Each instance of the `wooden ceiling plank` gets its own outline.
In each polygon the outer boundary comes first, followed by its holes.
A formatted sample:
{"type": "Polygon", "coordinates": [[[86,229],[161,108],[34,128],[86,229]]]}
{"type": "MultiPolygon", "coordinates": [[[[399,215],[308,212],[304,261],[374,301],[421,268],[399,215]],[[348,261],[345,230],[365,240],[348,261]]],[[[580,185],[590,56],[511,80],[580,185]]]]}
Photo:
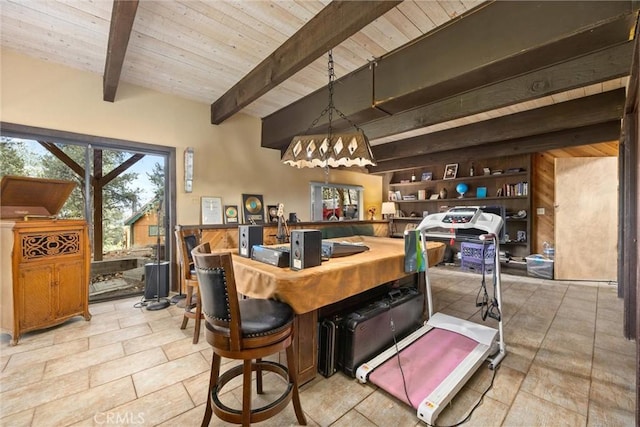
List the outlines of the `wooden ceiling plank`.
{"type": "Polygon", "coordinates": [[[334,1],[328,5],[282,45],[221,97],[211,105],[211,123],[219,124],[315,60],[328,50],[334,47],[401,2],[395,1],[368,1],[364,2],[334,1]]]}
{"type": "Polygon", "coordinates": [[[574,128],[621,119],[625,100],[625,89],[621,88],[616,90],[522,112],[437,132],[372,147],[373,154],[378,162],[399,158],[482,145],[491,142],[496,142],[563,130],[569,128],[574,128]]]}
{"type": "Polygon", "coordinates": [[[540,152],[567,147],[585,145],[618,140],[620,136],[620,119],[608,122],[555,132],[472,147],[440,152],[405,158],[379,162],[377,166],[367,168],[371,174],[379,174],[423,167],[427,165],[451,163],[478,159],[540,152]]]}
{"type": "Polygon", "coordinates": [[[138,0],[114,0],[111,21],[106,59],[103,80],[103,101],[114,102],[124,62],[126,52],[138,5],[138,0]]]}

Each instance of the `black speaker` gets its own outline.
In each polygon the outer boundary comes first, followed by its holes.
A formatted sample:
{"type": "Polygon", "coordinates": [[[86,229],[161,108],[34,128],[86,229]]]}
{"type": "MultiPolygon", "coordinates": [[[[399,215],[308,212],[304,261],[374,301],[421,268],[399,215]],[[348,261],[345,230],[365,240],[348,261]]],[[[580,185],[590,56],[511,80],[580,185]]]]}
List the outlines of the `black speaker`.
{"type": "Polygon", "coordinates": [[[263,225],[238,225],[239,235],[238,241],[239,247],[239,255],[249,258],[251,257],[251,252],[254,245],[263,245],[263,225]]]}
{"type": "Polygon", "coordinates": [[[149,263],[145,264],[145,283],[144,300],[150,300],[166,297],[168,296],[169,288],[169,261],[163,261],[159,263],[149,263]]]}
{"type": "Polygon", "coordinates": [[[301,229],[291,231],[290,239],[291,243],[290,254],[290,268],[293,270],[300,270],[306,268],[317,266],[321,264],[321,243],[322,239],[320,230],[301,229]]]}

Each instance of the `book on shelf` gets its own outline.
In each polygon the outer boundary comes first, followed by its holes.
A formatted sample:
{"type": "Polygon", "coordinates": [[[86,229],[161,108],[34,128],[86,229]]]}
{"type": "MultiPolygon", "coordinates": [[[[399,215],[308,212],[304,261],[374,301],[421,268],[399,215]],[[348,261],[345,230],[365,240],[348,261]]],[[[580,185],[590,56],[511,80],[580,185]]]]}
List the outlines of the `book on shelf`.
{"type": "Polygon", "coordinates": [[[528,196],[528,182],[519,182],[514,184],[504,184],[501,190],[503,190],[498,192],[498,196],[512,197],[521,196],[528,196]]]}

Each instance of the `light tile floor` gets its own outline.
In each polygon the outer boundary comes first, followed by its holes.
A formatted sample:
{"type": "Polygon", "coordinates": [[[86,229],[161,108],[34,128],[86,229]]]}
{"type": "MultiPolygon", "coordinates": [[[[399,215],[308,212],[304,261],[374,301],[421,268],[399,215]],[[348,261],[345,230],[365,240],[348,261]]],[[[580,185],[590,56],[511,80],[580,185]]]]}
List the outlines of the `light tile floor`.
{"type": "MultiPolygon", "coordinates": [[[[57,327],[23,336],[17,346],[11,348],[8,335],[1,335],[0,354],[0,426],[87,426],[91,425],[188,426],[201,425],[212,352],[202,335],[198,345],[192,345],[193,321],[185,331],[179,329],[183,311],[176,306],[156,312],[134,307],[137,298],[90,305],[92,320],[75,319],[57,327]]],[[[617,298],[616,287],[607,283],[546,281],[503,274],[505,332],[508,354],[496,373],[494,383],[466,426],[634,426],[636,345],[622,337],[622,300],[617,298]]],[[[309,425],[332,426],[423,426],[412,409],[371,385],[363,385],[341,373],[328,378],[319,376],[301,388],[301,400],[309,425]]],[[[474,303],[480,276],[437,268],[431,270],[436,310],[479,321],[480,315],[474,303]]],[[[437,420],[437,424],[450,425],[464,418],[490,383],[493,372],[483,366],[470,380],[437,420]]],[[[297,425],[293,410],[290,404],[284,412],[260,425],[273,426],[297,425]]],[[[224,399],[239,406],[238,382],[229,385],[224,399]]],[[[265,389],[273,391],[282,385],[273,376],[265,380],[265,389]]],[[[210,425],[228,425],[214,417],[210,425]]]]}

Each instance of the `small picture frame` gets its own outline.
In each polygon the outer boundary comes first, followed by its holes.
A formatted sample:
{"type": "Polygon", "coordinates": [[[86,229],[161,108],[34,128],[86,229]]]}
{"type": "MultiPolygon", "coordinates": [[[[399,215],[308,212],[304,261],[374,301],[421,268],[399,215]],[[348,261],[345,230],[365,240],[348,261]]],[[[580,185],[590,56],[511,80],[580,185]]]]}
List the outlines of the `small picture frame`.
{"type": "Polygon", "coordinates": [[[433,194],[429,197],[429,200],[435,200],[439,199],[439,194],[437,193],[433,194]]]}
{"type": "Polygon", "coordinates": [[[218,197],[201,197],[201,224],[223,224],[222,198],[218,197]]]}
{"type": "Polygon", "coordinates": [[[236,205],[225,205],[225,218],[226,224],[237,224],[238,222],[238,206],[236,205]]]}
{"type": "Polygon", "coordinates": [[[395,200],[398,201],[402,201],[403,199],[403,197],[400,191],[395,191],[395,200]]]}
{"type": "Polygon", "coordinates": [[[457,175],[458,166],[457,162],[456,164],[446,164],[443,179],[455,179],[457,175]]]}
{"type": "Polygon", "coordinates": [[[267,205],[268,221],[269,222],[277,222],[278,220],[278,216],[277,214],[278,210],[278,206],[276,205],[267,205]]]}
{"type": "Polygon", "coordinates": [[[423,172],[422,175],[421,180],[424,181],[431,181],[433,177],[433,176],[432,172],[423,172]]]}

